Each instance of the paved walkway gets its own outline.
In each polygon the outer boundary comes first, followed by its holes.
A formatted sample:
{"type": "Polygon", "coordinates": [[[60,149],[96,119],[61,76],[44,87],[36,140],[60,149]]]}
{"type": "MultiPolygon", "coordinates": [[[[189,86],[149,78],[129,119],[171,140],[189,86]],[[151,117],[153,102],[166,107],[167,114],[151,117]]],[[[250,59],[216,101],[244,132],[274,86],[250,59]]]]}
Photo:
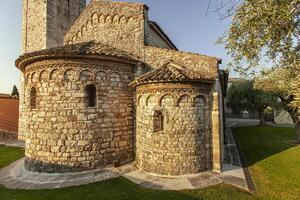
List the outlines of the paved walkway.
{"type": "Polygon", "coordinates": [[[221,176],[225,183],[231,184],[246,190],[250,190],[249,189],[244,171],[244,169],[242,165],[239,153],[232,133],[231,128],[231,127],[236,124],[227,124],[227,128],[225,132],[225,137],[227,141],[227,144],[223,146],[224,157],[224,161],[222,167],[222,172],[221,176]]]}
{"type": "Polygon", "coordinates": [[[38,173],[30,172],[24,169],[24,159],[20,159],[12,164],[0,170],[0,184],[12,189],[49,189],[80,185],[92,183],[123,176],[133,182],[148,188],[162,190],[171,190],[194,189],[202,188],[222,183],[223,181],[219,175],[212,172],[208,172],[192,175],[173,177],[161,177],[148,174],[138,169],[131,164],[126,165],[118,168],[106,168],[76,173],[68,173],[56,174],[38,173]]]}
{"type": "Polygon", "coordinates": [[[8,141],[0,141],[0,145],[8,146],[13,147],[18,147],[25,148],[25,143],[23,141],[15,140],[12,140],[8,141]]]}

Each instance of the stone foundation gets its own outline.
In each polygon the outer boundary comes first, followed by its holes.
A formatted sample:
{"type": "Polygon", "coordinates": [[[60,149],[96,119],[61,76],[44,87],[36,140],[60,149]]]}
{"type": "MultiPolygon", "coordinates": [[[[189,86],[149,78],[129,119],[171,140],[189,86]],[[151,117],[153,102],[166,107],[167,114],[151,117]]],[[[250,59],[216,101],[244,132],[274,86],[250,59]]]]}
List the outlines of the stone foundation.
{"type": "Polygon", "coordinates": [[[56,164],[43,162],[41,161],[31,159],[27,157],[25,157],[24,166],[26,170],[33,172],[37,172],[52,173],[61,173],[74,172],[78,172],[85,171],[89,170],[89,168],[85,168],[80,166],[76,167],[72,167],[65,165],[56,164]]]}

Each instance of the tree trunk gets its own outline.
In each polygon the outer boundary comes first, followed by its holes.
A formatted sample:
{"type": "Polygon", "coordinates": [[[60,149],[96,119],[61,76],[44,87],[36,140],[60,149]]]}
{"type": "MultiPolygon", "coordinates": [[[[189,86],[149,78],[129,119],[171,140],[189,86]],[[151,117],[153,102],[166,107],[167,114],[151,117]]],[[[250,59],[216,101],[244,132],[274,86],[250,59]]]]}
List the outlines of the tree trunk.
{"type": "Polygon", "coordinates": [[[300,142],[300,117],[299,108],[295,108],[290,104],[294,98],[293,97],[292,95],[291,95],[286,98],[282,97],[280,97],[281,101],[281,104],[284,109],[289,113],[293,121],[295,126],[295,130],[297,135],[297,140],[299,144],[300,142]]]}
{"type": "Polygon", "coordinates": [[[295,126],[297,136],[297,140],[299,144],[300,142],[300,123],[296,123],[295,126]]]}
{"type": "Polygon", "coordinates": [[[265,126],[265,119],[264,110],[260,110],[259,112],[260,126],[265,126]]]}

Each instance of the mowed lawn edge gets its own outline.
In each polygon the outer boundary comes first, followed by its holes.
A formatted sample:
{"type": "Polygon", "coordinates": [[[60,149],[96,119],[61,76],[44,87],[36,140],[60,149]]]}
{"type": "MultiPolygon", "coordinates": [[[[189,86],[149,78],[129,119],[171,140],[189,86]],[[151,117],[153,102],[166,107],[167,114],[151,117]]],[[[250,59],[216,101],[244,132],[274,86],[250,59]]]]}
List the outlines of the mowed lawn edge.
{"type": "MultiPolygon", "coordinates": [[[[33,200],[37,199],[41,200],[52,199],[76,199],[103,199],[132,200],[130,199],[155,200],[165,199],[180,200],[189,200],[193,199],[202,200],[221,200],[225,199],[232,200],[265,199],[296,199],[299,192],[298,181],[292,182],[289,169],[286,174],[283,167],[289,167],[297,165],[298,159],[290,160],[296,154],[300,155],[300,148],[292,143],[295,138],[295,134],[293,129],[285,128],[261,127],[243,127],[234,129],[233,131],[241,146],[241,149],[247,157],[249,167],[257,188],[257,193],[253,195],[232,186],[224,184],[197,190],[169,191],[163,191],[147,189],[133,183],[123,177],[86,185],[66,188],[47,190],[15,190],[7,189],[0,185],[0,199],[24,199],[33,200]]],[[[0,151],[0,159],[3,158],[2,153],[15,150],[10,149],[5,151],[0,151]]],[[[4,161],[9,164],[14,161],[11,158],[10,161],[4,161]]],[[[297,172],[295,178],[299,178],[297,172]]],[[[23,153],[24,150],[18,149],[23,153]]],[[[15,159],[21,158],[16,156],[15,159]]],[[[4,163],[1,159],[0,163],[4,163]]]]}
{"type": "Polygon", "coordinates": [[[263,127],[244,127],[234,128],[233,132],[238,140],[239,145],[246,158],[247,166],[254,180],[257,189],[256,194],[257,198],[261,199],[280,200],[295,200],[300,199],[300,145],[295,144],[296,134],[294,128],[288,128],[265,126],[263,127]]]}

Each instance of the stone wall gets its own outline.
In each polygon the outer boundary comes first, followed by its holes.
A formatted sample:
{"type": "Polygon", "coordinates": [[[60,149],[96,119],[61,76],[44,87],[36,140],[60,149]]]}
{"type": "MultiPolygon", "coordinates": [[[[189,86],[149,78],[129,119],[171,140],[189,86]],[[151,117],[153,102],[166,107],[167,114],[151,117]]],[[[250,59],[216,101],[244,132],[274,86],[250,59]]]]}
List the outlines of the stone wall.
{"type": "Polygon", "coordinates": [[[157,33],[151,28],[147,19],[146,18],[145,25],[145,45],[157,47],[171,49],[171,47],[160,37],[158,33],[157,33]]]}
{"type": "Polygon", "coordinates": [[[146,63],[154,68],[157,68],[163,65],[169,61],[174,61],[174,62],[189,68],[193,70],[203,72],[216,78],[217,78],[218,74],[218,70],[219,60],[218,58],[208,56],[192,53],[162,48],[160,48],[149,46],[145,46],[144,49],[144,60],[146,63]]]}
{"type": "Polygon", "coordinates": [[[25,53],[39,50],[47,48],[59,46],[63,44],[63,39],[64,35],[74,22],[80,14],[85,7],[86,1],[84,0],[71,0],[67,1],[53,0],[45,0],[41,1],[33,0],[23,0],[23,14],[22,37],[22,53],[25,53]]]}
{"type": "Polygon", "coordinates": [[[212,169],[212,155],[211,119],[211,86],[203,84],[199,84],[161,83],[149,84],[137,87],[137,101],[136,132],[137,136],[136,147],[136,162],[137,166],[147,172],[162,175],[178,175],[199,173],[200,172],[212,169]],[[159,124],[159,118],[157,113],[162,113],[163,118],[160,131],[159,124]]]}
{"type": "Polygon", "coordinates": [[[63,45],[64,37],[65,34],[70,28],[86,6],[86,0],[70,0],[66,1],[56,0],[48,0],[47,3],[47,48],[49,48],[63,45]]]}
{"type": "Polygon", "coordinates": [[[25,165],[28,170],[35,171],[58,172],[73,171],[77,171],[94,168],[100,166],[104,166],[118,162],[124,162],[133,159],[133,134],[133,118],[132,113],[133,107],[132,103],[133,93],[128,84],[131,80],[133,72],[133,65],[105,61],[81,60],[67,60],[53,60],[36,62],[27,66],[25,70],[25,107],[23,113],[25,118],[26,146],[26,160],[25,165]],[[85,87],[90,84],[94,84],[96,88],[96,107],[87,107],[87,95],[85,91],[85,87]],[[33,87],[36,91],[36,107],[31,106],[32,98],[30,95],[33,87]]]}
{"type": "Polygon", "coordinates": [[[142,56],[144,43],[144,21],[145,7],[143,4],[123,3],[115,3],[103,1],[95,1],[90,3],[88,7],[83,12],[72,27],[65,36],[65,44],[70,44],[93,40],[106,44],[130,53],[138,57],[142,56]]]}
{"type": "MultiPolygon", "coordinates": [[[[26,53],[43,49],[59,46],[63,44],[63,37],[66,32],[71,26],[80,14],[83,9],[84,9],[86,4],[86,0],[71,0],[67,1],[53,0],[23,0],[23,13],[22,36],[22,53],[26,53]]],[[[24,75],[21,71],[20,84],[21,85],[20,92],[20,104],[19,108],[20,112],[19,119],[19,126],[18,137],[20,140],[24,140],[23,133],[24,135],[24,126],[25,120],[23,116],[24,92],[25,88],[24,79],[24,75]]]]}
{"type": "Polygon", "coordinates": [[[28,0],[23,0],[23,15],[22,36],[22,53],[31,52],[29,51],[34,51],[46,48],[46,16],[47,18],[46,9],[46,2],[44,1],[28,0]]]}

